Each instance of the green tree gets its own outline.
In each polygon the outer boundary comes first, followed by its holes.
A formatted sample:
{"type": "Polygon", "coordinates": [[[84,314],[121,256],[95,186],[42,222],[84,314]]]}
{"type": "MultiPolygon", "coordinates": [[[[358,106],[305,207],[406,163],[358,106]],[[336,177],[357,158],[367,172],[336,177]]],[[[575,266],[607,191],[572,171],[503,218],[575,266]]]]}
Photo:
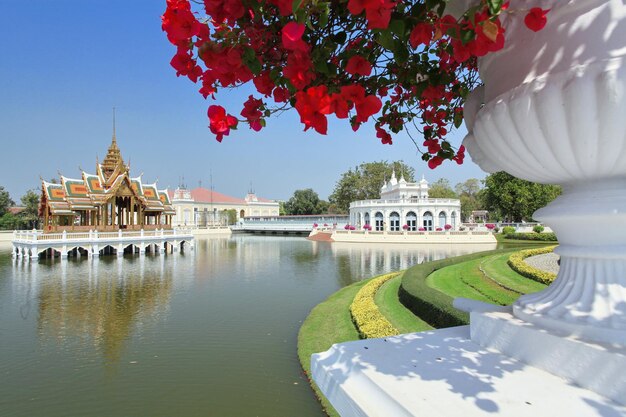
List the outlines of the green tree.
{"type": "Polygon", "coordinates": [[[286,202],[284,206],[286,214],[291,215],[303,215],[320,214],[320,199],[317,193],[309,188],[308,189],[296,190],[291,198],[286,202]]]}
{"type": "Polygon", "coordinates": [[[384,161],[374,162],[364,163],[342,174],[333,191],[329,198],[330,206],[334,206],[337,213],[347,213],[351,202],[359,200],[375,199],[380,198],[380,191],[385,180],[389,180],[394,171],[398,178],[403,176],[407,182],[414,182],[414,169],[407,165],[401,161],[390,162],[384,161]]]}
{"type": "Polygon", "coordinates": [[[314,214],[326,214],[330,211],[329,210],[330,205],[328,201],[323,200],[319,200],[319,201],[316,208],[316,213],[314,214]]]}
{"type": "Polygon", "coordinates": [[[468,219],[472,211],[481,209],[481,205],[482,203],[480,198],[481,186],[480,180],[473,178],[471,178],[462,183],[458,183],[455,187],[455,190],[461,202],[461,216],[464,222],[468,219]]]}
{"type": "Polygon", "coordinates": [[[236,223],[237,221],[237,211],[234,209],[224,209],[222,213],[223,218],[227,220],[226,221],[228,225],[232,225],[236,223]]]}
{"type": "Polygon", "coordinates": [[[430,198],[458,198],[458,196],[455,192],[451,187],[449,181],[445,178],[441,178],[433,183],[429,185],[429,189],[428,193],[430,198]]]}
{"type": "Polygon", "coordinates": [[[13,214],[9,212],[7,212],[2,216],[0,218],[0,230],[14,230],[19,228],[19,225],[20,221],[18,217],[13,214]]]}
{"type": "Polygon", "coordinates": [[[25,209],[19,213],[18,217],[20,218],[21,226],[28,229],[37,228],[40,219],[39,215],[39,211],[40,195],[33,190],[28,190],[25,195],[21,197],[21,204],[25,209]]]}
{"type": "Polygon", "coordinates": [[[516,178],[509,174],[503,171],[489,175],[484,181],[485,187],[481,194],[485,209],[490,210],[490,217],[496,220],[505,220],[517,222],[524,220],[532,220],[532,215],[536,210],[545,206],[557,197],[561,192],[561,187],[553,185],[544,185],[516,178]]]}
{"type": "Polygon", "coordinates": [[[7,212],[10,207],[14,206],[14,202],[10,197],[9,192],[5,190],[3,186],[0,186],[0,217],[4,216],[7,212]]]}

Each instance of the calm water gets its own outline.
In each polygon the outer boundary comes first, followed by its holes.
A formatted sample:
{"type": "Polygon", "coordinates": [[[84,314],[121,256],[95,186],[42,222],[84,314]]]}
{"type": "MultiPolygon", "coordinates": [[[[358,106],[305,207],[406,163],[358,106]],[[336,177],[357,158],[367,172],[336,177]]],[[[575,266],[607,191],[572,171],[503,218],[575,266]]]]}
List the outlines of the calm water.
{"type": "Polygon", "coordinates": [[[488,249],[484,246],[437,246],[426,248],[311,242],[301,238],[235,235],[231,238],[198,239],[195,252],[172,255],[31,262],[10,259],[10,246],[0,246],[0,417],[13,416],[320,416],[324,415],[303,376],[296,354],[297,331],[311,308],[338,289],[366,277],[406,267],[427,260],[488,249]]]}

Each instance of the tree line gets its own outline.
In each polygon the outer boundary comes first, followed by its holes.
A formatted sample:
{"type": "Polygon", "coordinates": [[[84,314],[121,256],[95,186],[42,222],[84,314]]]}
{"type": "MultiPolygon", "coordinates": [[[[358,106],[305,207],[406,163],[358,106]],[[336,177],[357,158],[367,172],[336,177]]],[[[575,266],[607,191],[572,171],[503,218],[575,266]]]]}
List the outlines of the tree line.
{"type": "Polygon", "coordinates": [[[40,197],[38,193],[33,190],[29,190],[20,198],[21,206],[17,207],[15,203],[10,196],[9,192],[2,186],[0,186],[0,230],[30,229],[39,227],[39,205],[40,197]],[[13,211],[10,209],[15,207],[18,209],[13,211]]]}
{"type": "MultiPolygon", "coordinates": [[[[532,214],[538,209],[545,206],[561,193],[560,186],[538,184],[516,178],[505,172],[498,172],[489,175],[483,180],[471,178],[452,187],[448,179],[442,178],[429,184],[429,197],[434,198],[448,198],[461,199],[461,216],[464,222],[468,220],[472,211],[487,210],[491,221],[507,221],[511,222],[532,221],[532,214]]],[[[400,161],[389,162],[381,161],[364,163],[343,173],[340,177],[327,201],[321,199],[312,188],[296,190],[289,200],[281,204],[281,214],[292,215],[333,214],[348,214],[350,202],[360,200],[379,199],[382,185],[390,179],[393,171],[399,180],[402,176],[408,182],[415,182],[414,169],[400,161]]]]}

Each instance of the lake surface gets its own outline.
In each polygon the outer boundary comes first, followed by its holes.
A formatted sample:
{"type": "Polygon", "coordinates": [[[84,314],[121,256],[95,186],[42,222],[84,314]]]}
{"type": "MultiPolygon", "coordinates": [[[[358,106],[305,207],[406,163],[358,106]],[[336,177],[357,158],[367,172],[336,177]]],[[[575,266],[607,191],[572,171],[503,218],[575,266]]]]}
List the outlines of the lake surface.
{"type": "Polygon", "coordinates": [[[296,353],[298,329],[312,308],[340,288],[367,277],[404,268],[420,262],[494,248],[488,245],[438,245],[434,246],[345,244],[308,241],[302,238],[235,235],[231,238],[197,239],[195,251],[179,254],[71,259],[28,262],[11,258],[10,245],[0,246],[0,416],[109,416],[271,416],[300,417],[324,415],[302,372],[296,353]]]}

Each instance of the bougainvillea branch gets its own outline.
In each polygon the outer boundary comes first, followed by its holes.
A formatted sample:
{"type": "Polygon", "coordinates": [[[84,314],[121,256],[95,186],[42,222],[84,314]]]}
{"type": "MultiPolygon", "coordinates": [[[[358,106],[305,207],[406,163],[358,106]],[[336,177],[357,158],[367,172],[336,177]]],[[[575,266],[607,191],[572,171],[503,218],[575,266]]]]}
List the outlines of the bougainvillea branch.
{"type": "Polygon", "coordinates": [[[290,107],[296,109],[305,130],[312,129],[321,134],[327,134],[329,116],[347,120],[355,131],[368,121],[373,121],[375,135],[384,144],[393,144],[393,135],[406,130],[430,167],[435,168],[447,159],[462,164],[465,150],[463,146],[456,148],[446,139],[451,129],[460,127],[463,119],[463,103],[468,93],[480,83],[476,67],[477,58],[502,49],[505,42],[505,30],[499,21],[503,13],[519,13],[529,30],[538,31],[545,27],[547,11],[536,7],[529,10],[513,10],[501,0],[478,0],[459,19],[445,13],[446,0],[207,0],[201,1],[167,0],[167,7],[162,19],[162,26],[169,40],[178,50],[170,62],[178,75],[200,84],[199,93],[214,100],[219,89],[235,87],[252,82],[258,94],[246,99],[238,119],[216,103],[208,106],[209,128],[219,142],[242,122],[257,132],[264,127],[269,116],[290,107]]]}

